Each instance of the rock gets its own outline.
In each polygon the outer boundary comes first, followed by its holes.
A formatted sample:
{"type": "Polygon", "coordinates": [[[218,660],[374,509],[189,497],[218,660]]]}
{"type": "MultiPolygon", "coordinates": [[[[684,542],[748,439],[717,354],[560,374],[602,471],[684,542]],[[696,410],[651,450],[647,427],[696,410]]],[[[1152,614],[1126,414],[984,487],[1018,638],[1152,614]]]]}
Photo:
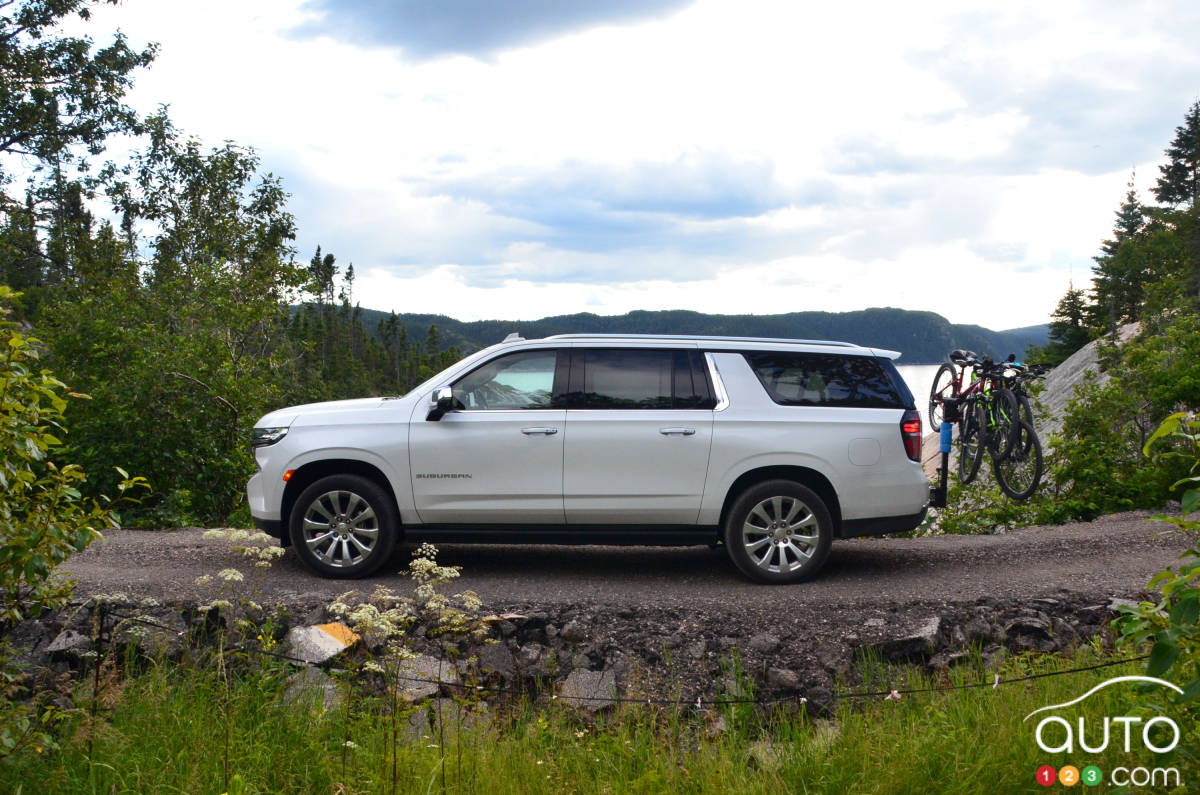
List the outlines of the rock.
{"type": "Polygon", "coordinates": [[[570,674],[564,682],[559,693],[559,699],[588,713],[593,714],[615,704],[614,698],[616,683],[615,676],[611,670],[593,671],[578,669],[570,674]]]}
{"type": "Polygon", "coordinates": [[[52,660],[62,660],[71,658],[75,655],[83,653],[91,648],[91,637],[69,629],[58,634],[50,643],[45,650],[52,660]]]}
{"type": "Polygon", "coordinates": [[[1034,611],[1027,614],[1011,620],[1004,625],[1004,637],[1007,645],[1016,650],[1027,650],[1050,651],[1056,647],[1050,618],[1042,613],[1034,611]]]}
{"type": "Polygon", "coordinates": [[[1127,599],[1114,597],[1110,599],[1107,604],[1107,609],[1112,612],[1115,613],[1119,612],[1121,607],[1137,608],[1139,603],[1135,601],[1127,599]]]}
{"type": "Polygon", "coordinates": [[[330,661],[347,650],[359,640],[359,636],[340,623],[294,627],[287,633],[287,641],[291,648],[293,656],[297,657],[307,663],[322,664],[330,661]]]}
{"type": "Polygon", "coordinates": [[[517,665],[521,670],[527,670],[536,668],[541,660],[545,647],[537,643],[528,643],[521,646],[517,651],[515,656],[517,665]]]}
{"type": "Polygon", "coordinates": [[[864,650],[869,650],[878,655],[880,659],[891,662],[917,662],[927,659],[935,649],[941,627],[941,620],[937,615],[925,620],[914,632],[902,637],[883,640],[873,644],[867,644],[860,648],[858,654],[862,656],[864,650]]]}
{"type": "Polygon", "coordinates": [[[768,688],[779,691],[793,692],[799,689],[800,685],[800,679],[796,672],[789,669],[781,668],[769,668],[767,672],[766,681],[768,688]]]}
{"type": "Polygon", "coordinates": [[[886,620],[882,618],[875,617],[869,618],[865,621],[865,627],[878,628],[886,627],[886,620]]]}
{"type": "Polygon", "coordinates": [[[480,648],[477,654],[479,669],[485,676],[492,675],[498,675],[503,681],[508,682],[512,680],[516,671],[516,664],[512,652],[502,643],[487,643],[480,648]]]}
{"type": "Polygon", "coordinates": [[[561,632],[561,636],[564,641],[571,643],[579,643],[588,640],[589,634],[586,627],[579,621],[573,620],[564,627],[561,632]]]}
{"type": "Polygon", "coordinates": [[[433,658],[427,655],[419,655],[414,658],[401,661],[398,667],[399,684],[402,696],[409,701],[421,701],[437,694],[442,684],[459,685],[461,681],[457,671],[451,663],[433,658]]]}
{"type": "Polygon", "coordinates": [[[753,636],[748,643],[748,648],[760,654],[767,655],[773,654],[780,648],[781,642],[779,638],[772,634],[768,633],[760,633],[753,636]]]}

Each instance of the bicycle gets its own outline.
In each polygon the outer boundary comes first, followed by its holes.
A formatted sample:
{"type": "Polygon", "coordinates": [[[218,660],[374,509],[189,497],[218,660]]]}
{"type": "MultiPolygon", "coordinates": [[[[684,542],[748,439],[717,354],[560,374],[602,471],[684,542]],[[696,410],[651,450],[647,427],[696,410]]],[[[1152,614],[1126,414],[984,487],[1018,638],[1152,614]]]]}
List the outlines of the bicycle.
{"type": "MultiPolygon", "coordinates": [[[[945,399],[952,398],[962,403],[959,424],[960,439],[970,430],[975,430],[981,444],[985,445],[995,459],[1006,458],[1017,437],[1017,420],[1019,409],[1017,398],[1002,382],[1005,365],[996,365],[987,357],[982,359],[974,352],[956,348],[935,375],[930,394],[928,415],[933,428],[940,428],[944,417],[943,408],[945,399]]],[[[978,469],[976,465],[964,482],[970,483],[978,469]]]]}
{"type": "Polygon", "coordinates": [[[954,407],[950,415],[958,424],[958,471],[960,483],[969,484],[977,477],[986,450],[991,455],[993,472],[1002,491],[1011,498],[1019,500],[1029,499],[1040,484],[1043,468],[1041,445],[1032,422],[1032,409],[1024,390],[1024,384],[1043,373],[1045,368],[1027,368],[1016,363],[1014,355],[999,365],[972,352],[959,349],[951,353],[950,360],[936,373],[930,396],[929,416],[937,428],[947,416],[947,400],[954,407]],[[1024,399],[1024,408],[1014,392],[1007,384],[1021,387],[1024,399]]]}

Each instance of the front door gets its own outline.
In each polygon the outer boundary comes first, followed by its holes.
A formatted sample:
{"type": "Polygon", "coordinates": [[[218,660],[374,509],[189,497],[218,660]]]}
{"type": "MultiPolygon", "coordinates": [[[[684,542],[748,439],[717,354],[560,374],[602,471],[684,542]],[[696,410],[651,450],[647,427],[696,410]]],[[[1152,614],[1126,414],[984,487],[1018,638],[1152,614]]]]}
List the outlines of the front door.
{"type": "Polygon", "coordinates": [[[559,354],[553,349],[523,351],[489,360],[452,384],[456,407],[436,421],[424,421],[416,415],[410,425],[409,452],[416,509],[423,524],[563,524],[564,518],[562,491],[563,458],[566,411],[552,405],[559,354]]]}

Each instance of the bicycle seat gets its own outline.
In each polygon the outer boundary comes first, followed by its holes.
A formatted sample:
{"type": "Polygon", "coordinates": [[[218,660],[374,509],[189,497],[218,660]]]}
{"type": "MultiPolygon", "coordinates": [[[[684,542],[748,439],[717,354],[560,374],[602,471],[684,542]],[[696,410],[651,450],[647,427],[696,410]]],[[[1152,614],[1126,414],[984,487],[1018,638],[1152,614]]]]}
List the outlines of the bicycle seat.
{"type": "Polygon", "coordinates": [[[948,355],[951,362],[961,365],[965,363],[977,361],[979,356],[974,352],[962,349],[955,349],[948,355]]]}

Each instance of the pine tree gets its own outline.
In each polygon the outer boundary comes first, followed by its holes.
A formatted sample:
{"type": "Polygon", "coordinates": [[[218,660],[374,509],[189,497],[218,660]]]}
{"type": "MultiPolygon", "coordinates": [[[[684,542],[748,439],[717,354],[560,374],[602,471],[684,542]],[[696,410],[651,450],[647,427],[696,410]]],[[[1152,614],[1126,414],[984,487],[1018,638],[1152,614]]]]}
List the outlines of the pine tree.
{"type": "Polygon", "coordinates": [[[1070,284],[1067,292],[1060,300],[1051,316],[1049,327],[1049,341],[1042,353],[1045,361],[1056,366],[1090,341],[1090,335],[1087,322],[1089,309],[1085,292],[1070,284]]]}
{"type": "Polygon", "coordinates": [[[1121,243],[1135,237],[1144,230],[1146,222],[1144,210],[1136,195],[1135,184],[1136,172],[1132,172],[1128,183],[1126,196],[1116,214],[1116,222],[1113,229],[1113,239],[1105,240],[1101,243],[1102,256],[1112,257],[1121,243]]]}
{"type": "Polygon", "coordinates": [[[1185,117],[1184,124],[1176,128],[1176,135],[1165,153],[1169,159],[1168,163],[1160,167],[1161,175],[1154,190],[1155,199],[1162,203],[1172,205],[1186,204],[1195,205],[1200,195],[1200,100],[1191,106],[1185,117]]]}

